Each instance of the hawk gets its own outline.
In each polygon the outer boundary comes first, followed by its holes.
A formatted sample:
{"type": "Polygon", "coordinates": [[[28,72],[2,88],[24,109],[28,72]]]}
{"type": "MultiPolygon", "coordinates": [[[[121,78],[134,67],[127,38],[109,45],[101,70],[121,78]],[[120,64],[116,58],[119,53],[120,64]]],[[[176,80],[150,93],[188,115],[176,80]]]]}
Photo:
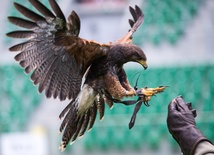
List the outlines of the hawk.
{"type": "Polygon", "coordinates": [[[80,27],[80,20],[75,11],[72,11],[67,20],[59,6],[55,0],[49,0],[52,11],[47,8],[44,4],[37,0],[28,0],[32,5],[39,12],[37,13],[29,9],[18,3],[14,3],[15,8],[27,18],[16,17],[12,16],[8,17],[9,21],[13,24],[26,29],[9,32],[7,36],[14,38],[27,38],[28,40],[19,44],[10,47],[9,50],[13,52],[20,52],[15,56],[15,60],[19,62],[21,67],[25,68],[25,72],[28,74],[32,71],[31,79],[36,86],[38,83],[38,89],[39,93],[44,91],[47,98],[53,97],[62,100],[69,99],[71,101],[60,114],[59,119],[64,117],[59,130],[63,133],[60,148],[63,151],[69,142],[74,142],[77,137],[83,136],[86,130],[90,130],[94,123],[98,111],[102,121],[104,114],[104,109],[105,103],[112,109],[114,100],[120,100],[125,97],[133,96],[137,93],[129,83],[123,65],[130,61],[140,63],[145,69],[147,68],[146,57],[145,53],[137,46],[131,43],[133,33],[134,33],[144,20],[144,15],[138,6],[129,7],[130,12],[134,19],[129,19],[129,23],[131,27],[127,34],[118,41],[105,44],[101,44],[97,42],[84,39],[79,37],[80,27]]]}

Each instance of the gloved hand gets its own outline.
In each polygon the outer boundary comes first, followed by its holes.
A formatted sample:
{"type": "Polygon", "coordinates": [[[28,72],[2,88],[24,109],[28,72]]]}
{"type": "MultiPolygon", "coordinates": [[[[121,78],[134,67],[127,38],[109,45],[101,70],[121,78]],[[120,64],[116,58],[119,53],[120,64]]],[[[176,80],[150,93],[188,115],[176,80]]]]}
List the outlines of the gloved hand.
{"type": "Polygon", "coordinates": [[[184,155],[193,155],[197,144],[203,140],[210,141],[197,129],[194,117],[194,114],[196,114],[196,110],[192,110],[191,103],[186,104],[182,97],[180,96],[171,101],[168,107],[168,114],[167,121],[168,129],[171,134],[175,140],[176,140],[180,147],[184,155]]]}

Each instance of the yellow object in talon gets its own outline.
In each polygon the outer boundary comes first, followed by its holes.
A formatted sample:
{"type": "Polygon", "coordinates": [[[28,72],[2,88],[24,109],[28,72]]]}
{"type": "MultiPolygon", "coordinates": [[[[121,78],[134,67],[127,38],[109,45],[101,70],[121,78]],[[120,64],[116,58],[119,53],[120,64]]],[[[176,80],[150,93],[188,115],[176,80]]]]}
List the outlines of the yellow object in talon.
{"type": "Polygon", "coordinates": [[[142,98],[146,101],[149,101],[151,98],[151,96],[155,96],[153,95],[163,92],[166,88],[167,87],[169,86],[158,86],[160,87],[152,88],[145,87],[137,90],[136,93],[139,97],[144,97],[142,98]]]}

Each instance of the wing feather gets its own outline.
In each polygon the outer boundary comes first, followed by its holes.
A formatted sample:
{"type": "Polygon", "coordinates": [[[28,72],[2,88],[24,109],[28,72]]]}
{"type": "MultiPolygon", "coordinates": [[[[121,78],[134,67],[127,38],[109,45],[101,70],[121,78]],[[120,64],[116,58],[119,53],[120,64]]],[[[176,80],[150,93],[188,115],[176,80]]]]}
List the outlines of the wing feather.
{"type": "MultiPolygon", "coordinates": [[[[141,25],[144,20],[144,15],[141,9],[136,5],[135,4],[135,9],[131,7],[129,7],[130,11],[130,12],[132,15],[134,20],[129,19],[132,21],[130,25],[131,26],[131,30],[130,30],[133,34],[137,29],[140,25],[141,25]]],[[[129,22],[130,24],[130,21],[129,22]]]]}
{"type": "Polygon", "coordinates": [[[40,46],[38,50],[38,47],[35,45],[30,47],[25,50],[24,50],[15,57],[16,61],[17,59],[21,62],[25,62],[25,66],[21,66],[24,67],[25,67],[25,71],[27,74],[29,73],[38,66],[42,66],[42,65],[45,61],[46,63],[52,60],[56,56],[54,52],[54,51],[50,53],[47,52],[51,50],[51,47],[49,47],[45,48],[45,42],[40,42],[40,46]]]}
{"type": "MultiPolygon", "coordinates": [[[[72,81],[76,81],[75,80],[75,76],[74,78],[73,75],[68,74],[71,72],[73,73],[74,72],[78,72],[78,70],[74,71],[76,70],[73,69],[78,67],[71,68],[73,67],[68,68],[70,67],[64,67],[63,62],[63,60],[61,60],[56,69],[54,73],[56,75],[53,75],[59,78],[54,82],[51,83],[58,83],[57,85],[53,85],[49,88],[52,88],[53,90],[51,94],[52,95],[54,95],[53,91],[54,92],[55,90],[61,100],[65,100],[66,95],[70,99],[68,92],[72,91],[72,89],[77,89],[71,86],[74,85],[75,85],[72,81]],[[71,85],[70,85],[69,81],[70,82],[73,84],[71,85]],[[71,80],[68,79],[72,78],[72,80],[71,82],[71,80]],[[58,86],[58,87],[55,86],[59,85],[58,86]],[[61,74],[62,73],[64,74],[61,74]]],[[[72,96],[76,96],[78,94],[72,94],[72,96]]],[[[82,79],[78,79],[76,82],[80,81],[82,79]]]]}
{"type": "Polygon", "coordinates": [[[66,21],[65,17],[62,11],[59,6],[56,2],[55,0],[49,0],[49,2],[51,6],[51,7],[55,13],[57,17],[58,17],[64,21],[66,21]]]}
{"type": "Polygon", "coordinates": [[[14,38],[33,38],[37,36],[33,31],[12,31],[14,32],[7,33],[7,36],[14,38]]]}
{"type": "MultiPolygon", "coordinates": [[[[59,86],[59,88],[62,87],[62,82],[60,78],[58,77],[60,77],[59,72],[62,67],[61,65],[64,65],[61,62],[61,61],[58,57],[53,63],[50,68],[48,73],[46,74],[46,78],[41,82],[39,86],[42,86],[43,90],[41,90],[41,92],[47,87],[49,87],[49,89],[46,89],[45,92],[46,97],[48,98],[52,97],[53,93],[53,82],[57,82],[55,84],[59,86]]],[[[60,100],[63,100],[61,96],[59,96],[60,100]]],[[[57,91],[58,94],[61,91],[57,91]]]]}
{"type": "MultiPolygon", "coordinates": [[[[48,84],[49,89],[46,90],[46,96],[49,98],[53,96],[55,99],[56,97],[56,95],[57,97],[60,91],[59,88],[65,86],[61,84],[62,82],[60,81],[60,77],[61,75],[60,74],[63,68],[63,65],[60,61],[53,73],[53,75],[51,79],[50,78],[49,86],[48,84]],[[60,87],[55,87],[58,86],[60,87]],[[53,85],[54,84],[56,85],[53,85]]],[[[69,78],[67,75],[67,74],[69,71],[70,70],[67,68],[65,69],[68,69],[67,71],[62,71],[66,74],[62,76],[66,76],[65,81],[66,79],[65,83],[66,81],[67,83],[67,78],[69,78]]],[[[60,97],[63,101],[64,99],[62,99],[64,96],[65,96],[67,95],[62,96],[61,94],[59,97],[59,99],[60,97]]],[[[63,94],[66,92],[62,92],[63,94]]]]}
{"type": "Polygon", "coordinates": [[[23,19],[22,18],[9,16],[8,19],[9,21],[15,25],[16,25],[23,28],[30,29],[34,29],[38,27],[38,25],[34,22],[23,19]]]}
{"type": "MultiPolygon", "coordinates": [[[[31,77],[31,80],[34,81],[39,77],[43,76],[41,75],[45,76],[45,72],[47,67],[51,65],[50,63],[54,58],[55,60],[56,55],[53,54],[55,53],[51,53],[49,54],[46,52],[44,52],[51,49],[49,48],[48,48],[44,50],[43,53],[40,54],[40,53],[30,55],[30,56],[25,58],[25,59],[23,60],[28,62],[26,69],[25,67],[25,71],[28,75],[33,69],[34,71],[31,77]]],[[[36,49],[32,49],[32,52],[36,51],[34,50],[36,49]]],[[[37,84],[39,84],[34,82],[35,86],[37,84]]],[[[31,53],[31,51],[28,52],[31,53]]],[[[27,56],[27,53],[26,54],[27,56]]]]}
{"type": "Polygon", "coordinates": [[[68,28],[72,33],[73,31],[73,35],[78,36],[80,31],[80,20],[78,16],[75,11],[72,11],[72,12],[68,19],[68,22],[67,26],[68,24],[68,28]]]}
{"type": "Polygon", "coordinates": [[[33,41],[27,41],[22,43],[21,43],[13,46],[8,49],[13,52],[14,51],[21,51],[33,46],[34,45],[37,43],[33,41]]]}
{"type": "Polygon", "coordinates": [[[55,17],[55,15],[48,9],[47,8],[47,7],[42,4],[39,0],[29,0],[30,3],[42,14],[46,17],[56,18],[55,17]]]}
{"type": "Polygon", "coordinates": [[[138,13],[137,15],[134,9],[135,8],[130,7],[129,6],[129,10],[131,14],[132,15],[135,22],[138,20],[138,15],[137,17],[138,13]]]}
{"type": "Polygon", "coordinates": [[[134,33],[142,23],[144,20],[144,15],[141,9],[136,5],[135,4],[135,8],[132,8],[130,5],[129,10],[130,12],[133,18],[134,19],[129,19],[129,23],[131,27],[131,28],[127,34],[122,38],[115,43],[130,43],[132,38],[132,36],[134,33]]]}
{"type": "Polygon", "coordinates": [[[14,5],[17,10],[26,17],[34,21],[45,21],[45,18],[44,18],[36,13],[30,10],[22,5],[20,5],[20,4],[15,2],[14,5]]]}
{"type": "Polygon", "coordinates": [[[129,19],[129,23],[132,28],[135,22],[131,19],[129,19]]]}
{"type": "Polygon", "coordinates": [[[30,3],[37,9],[40,14],[34,12],[20,4],[14,3],[15,8],[28,19],[24,19],[17,17],[8,17],[9,21],[17,26],[25,28],[30,30],[19,30],[8,33],[7,36],[14,38],[28,38],[28,40],[22,43],[20,43],[9,48],[10,51],[20,52],[15,56],[15,60],[19,61],[21,66],[24,67],[27,74],[33,71],[31,78],[35,85],[39,83],[39,92],[45,91],[46,97],[57,97],[62,100],[75,98],[80,90],[82,78],[88,67],[97,59],[105,55],[110,47],[110,45],[102,45],[78,37],[80,29],[80,20],[77,14],[73,10],[68,19],[68,23],[66,23],[65,16],[55,0],[48,0],[53,11],[49,10],[44,4],[37,0],[29,0],[30,3]]]}
{"type": "Polygon", "coordinates": [[[53,72],[57,66],[60,60],[59,61],[58,57],[54,57],[56,58],[52,59],[52,61],[50,61],[50,65],[47,67],[45,73],[44,71],[44,75],[39,76],[41,77],[41,79],[38,89],[39,93],[41,93],[46,87],[47,86],[48,86],[50,78],[52,78],[53,72]]]}

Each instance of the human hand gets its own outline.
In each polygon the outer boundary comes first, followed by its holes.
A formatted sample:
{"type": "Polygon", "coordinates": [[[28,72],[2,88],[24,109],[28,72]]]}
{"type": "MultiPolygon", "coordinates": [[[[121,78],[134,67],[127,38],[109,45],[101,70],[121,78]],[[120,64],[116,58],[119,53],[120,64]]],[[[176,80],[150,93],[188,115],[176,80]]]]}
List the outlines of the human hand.
{"type": "Polygon", "coordinates": [[[196,110],[192,108],[191,102],[186,104],[186,103],[182,97],[183,96],[179,96],[177,97],[171,101],[168,107],[167,125],[169,131],[173,137],[177,142],[179,144],[184,155],[188,155],[193,154],[196,146],[199,142],[203,140],[207,140],[201,132],[197,129],[195,121],[194,116],[196,116],[196,110]]]}
{"type": "Polygon", "coordinates": [[[196,117],[196,110],[194,109],[192,109],[192,105],[189,101],[189,103],[185,103],[184,99],[180,96],[176,97],[178,98],[173,99],[170,103],[168,107],[168,113],[167,122],[168,128],[171,134],[171,129],[173,126],[182,127],[190,125],[196,125],[194,117],[196,117]]]}

